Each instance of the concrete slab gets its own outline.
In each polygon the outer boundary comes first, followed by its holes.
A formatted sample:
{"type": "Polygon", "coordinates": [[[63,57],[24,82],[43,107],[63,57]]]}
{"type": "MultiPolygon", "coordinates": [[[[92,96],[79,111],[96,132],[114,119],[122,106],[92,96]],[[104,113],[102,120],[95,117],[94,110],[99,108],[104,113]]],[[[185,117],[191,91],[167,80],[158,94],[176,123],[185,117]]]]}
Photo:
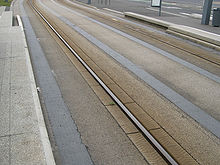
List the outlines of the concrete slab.
{"type": "MultiPolygon", "coordinates": [[[[39,131],[38,126],[38,122],[37,117],[35,111],[33,111],[34,107],[33,99],[29,94],[29,99],[25,98],[28,101],[24,101],[23,99],[24,92],[18,91],[16,91],[17,94],[12,93],[12,99],[11,101],[12,103],[10,111],[10,133],[13,134],[30,133],[30,132],[35,133],[38,131],[39,131]],[[17,99],[15,102],[15,98],[17,98],[22,97],[21,99],[17,99]],[[13,95],[17,95],[18,97],[14,97],[13,95]]],[[[24,87],[20,90],[24,91],[29,89],[25,87],[24,87]]]]}
{"type": "MultiPolygon", "coordinates": [[[[20,83],[18,84],[27,83],[29,82],[28,72],[26,70],[27,66],[26,65],[26,61],[25,57],[15,57],[17,58],[12,58],[11,61],[11,83],[13,84],[20,83]]],[[[16,56],[16,53],[13,53],[13,56],[16,56]]],[[[24,51],[23,49],[23,53],[24,55],[24,51]]],[[[19,49],[21,48],[17,48],[19,49]]],[[[18,51],[19,54],[19,50],[18,51]]]]}
{"type": "Polygon", "coordinates": [[[12,27],[12,11],[3,13],[0,19],[0,85],[0,149],[0,164],[55,164],[53,158],[49,140],[47,135],[43,117],[40,114],[41,110],[37,94],[35,81],[33,75],[33,71],[31,66],[29,54],[24,34],[21,27],[22,26],[12,27]]]}
{"type": "MultiPolygon", "coordinates": [[[[0,51],[1,49],[0,54],[0,59],[4,58],[6,54],[6,49],[7,43],[3,42],[0,42],[0,51]]],[[[0,40],[1,40],[1,39],[0,38],[0,40]]]]}
{"type": "Polygon", "coordinates": [[[94,86],[93,89],[96,94],[100,99],[103,104],[106,105],[111,105],[112,102],[113,104],[113,101],[111,97],[107,94],[101,86],[94,86]]]}
{"type": "Polygon", "coordinates": [[[113,93],[119,98],[122,100],[120,100],[123,104],[135,102],[131,99],[132,98],[128,96],[126,92],[125,92],[116,84],[111,84],[109,85],[108,86],[113,93]]]}
{"type": "Polygon", "coordinates": [[[92,77],[90,73],[86,72],[81,72],[81,74],[86,81],[87,81],[90,86],[98,86],[99,85],[97,81],[92,77]]]}
{"type": "Polygon", "coordinates": [[[159,154],[146,139],[141,133],[136,133],[134,134],[130,134],[128,135],[134,143],[139,150],[140,150],[143,155],[148,161],[150,164],[161,165],[167,165],[167,162],[163,159],[162,158],[159,154]]]}
{"type": "Polygon", "coordinates": [[[115,105],[110,105],[112,106],[106,106],[106,107],[108,110],[116,120],[121,127],[125,132],[126,134],[135,133],[139,132],[139,131],[134,125],[127,117],[119,107],[115,105]]]}
{"type": "Polygon", "coordinates": [[[0,6],[0,19],[2,14],[5,10],[6,6],[0,6]]]}
{"type": "MultiPolygon", "coordinates": [[[[5,27],[0,27],[0,32],[1,36],[0,40],[6,42],[9,38],[14,37],[18,42],[21,36],[22,38],[22,33],[21,35],[22,30],[20,26],[14,26],[10,28],[3,26],[5,27]]],[[[16,42],[16,40],[13,41],[16,42]]]]}
{"type": "Polygon", "coordinates": [[[7,165],[11,164],[9,162],[9,137],[0,137],[0,161],[2,165],[7,165]]]}
{"type": "MultiPolygon", "coordinates": [[[[17,56],[23,57],[25,53],[25,48],[24,50],[25,46],[25,45],[18,40],[19,41],[12,42],[12,45],[11,50],[14,58],[15,57],[19,57],[17,56]]],[[[21,35],[18,31],[18,35],[17,32],[15,32],[13,37],[15,38],[19,37],[18,38],[22,37],[19,35],[21,35]]],[[[24,60],[22,61],[25,61],[25,57],[24,60]]],[[[10,33],[12,33],[11,31],[10,33]]]]}
{"type": "Polygon", "coordinates": [[[8,12],[3,12],[0,20],[0,27],[12,27],[13,14],[12,11],[6,11],[8,12]]]}
{"type": "Polygon", "coordinates": [[[9,129],[9,119],[10,103],[10,86],[8,85],[1,85],[0,92],[0,106],[1,104],[0,109],[0,137],[3,136],[9,135],[10,130],[9,129]]]}
{"type": "Polygon", "coordinates": [[[156,141],[157,139],[159,143],[164,146],[164,148],[168,151],[171,156],[175,157],[176,161],[180,164],[185,164],[198,165],[198,162],[191,156],[180,146],[176,144],[176,140],[175,142],[163,129],[158,129],[154,130],[151,130],[150,132],[155,138],[156,136],[156,141]]]}
{"type": "MultiPolygon", "coordinates": [[[[6,62],[2,59],[0,59],[0,85],[2,85],[3,78],[4,74],[4,62],[6,62]]],[[[0,89],[1,91],[1,87],[0,89]]]]}
{"type": "Polygon", "coordinates": [[[143,125],[147,130],[158,129],[161,127],[143,110],[140,106],[135,103],[128,103],[130,104],[126,104],[126,106],[131,112],[143,125]]]}
{"type": "Polygon", "coordinates": [[[0,74],[0,80],[1,80],[0,84],[4,85],[8,85],[10,82],[11,76],[10,78],[11,74],[10,70],[11,64],[11,59],[0,59],[2,65],[1,68],[2,70],[0,74]]]}
{"type": "Polygon", "coordinates": [[[11,164],[31,164],[35,165],[40,164],[44,165],[46,164],[45,161],[44,154],[42,151],[42,147],[41,142],[37,134],[30,134],[26,133],[28,134],[23,134],[15,135],[11,137],[11,164]]]}
{"type": "Polygon", "coordinates": [[[109,76],[105,75],[107,74],[105,73],[101,70],[100,71],[96,71],[96,73],[101,80],[107,85],[114,84],[114,83],[109,76]]]}
{"type": "Polygon", "coordinates": [[[4,136],[9,135],[9,124],[10,126],[9,121],[9,116],[10,118],[9,113],[1,112],[0,113],[1,117],[0,120],[1,118],[0,123],[0,136],[4,136]]]}

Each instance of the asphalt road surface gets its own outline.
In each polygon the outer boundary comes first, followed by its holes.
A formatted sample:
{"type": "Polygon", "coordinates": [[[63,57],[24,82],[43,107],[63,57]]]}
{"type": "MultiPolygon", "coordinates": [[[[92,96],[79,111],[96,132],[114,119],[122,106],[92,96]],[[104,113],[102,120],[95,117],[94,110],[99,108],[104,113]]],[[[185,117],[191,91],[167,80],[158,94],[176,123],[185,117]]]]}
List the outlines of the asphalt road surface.
{"type": "MultiPolygon", "coordinates": [[[[174,15],[191,16],[197,19],[201,19],[203,10],[203,6],[204,0],[183,0],[185,1],[179,0],[163,0],[162,3],[162,11],[168,12],[165,14],[174,15]]],[[[92,0],[91,4],[99,8],[108,8],[123,12],[126,11],[130,11],[135,12],[141,14],[146,14],[146,10],[150,10],[153,11],[158,12],[158,8],[152,7],[151,6],[151,0],[92,0]]],[[[214,0],[213,3],[212,8],[219,8],[220,6],[220,0],[214,0]]],[[[77,0],[81,2],[88,3],[88,0],[77,0]]]]}

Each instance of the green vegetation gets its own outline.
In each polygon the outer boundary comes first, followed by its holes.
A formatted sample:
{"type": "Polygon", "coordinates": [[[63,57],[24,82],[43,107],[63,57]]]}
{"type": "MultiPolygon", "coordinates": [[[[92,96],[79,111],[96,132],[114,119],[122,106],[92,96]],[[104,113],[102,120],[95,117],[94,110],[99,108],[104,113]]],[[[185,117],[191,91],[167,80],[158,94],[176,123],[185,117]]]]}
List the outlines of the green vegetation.
{"type": "Polygon", "coordinates": [[[0,0],[0,6],[10,6],[10,5],[12,1],[13,0],[8,0],[8,2],[5,2],[5,0],[0,0]]]}
{"type": "Polygon", "coordinates": [[[111,102],[107,105],[115,105],[115,102],[111,102]]]}

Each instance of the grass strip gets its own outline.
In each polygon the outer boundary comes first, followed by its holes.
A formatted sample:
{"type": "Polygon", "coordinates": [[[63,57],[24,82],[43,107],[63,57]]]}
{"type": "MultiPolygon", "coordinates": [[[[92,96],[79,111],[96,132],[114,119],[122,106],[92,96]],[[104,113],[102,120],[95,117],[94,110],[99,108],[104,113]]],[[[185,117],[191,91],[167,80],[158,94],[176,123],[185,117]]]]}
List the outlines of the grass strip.
{"type": "Polygon", "coordinates": [[[8,2],[7,2],[4,0],[0,0],[0,6],[10,6],[11,2],[12,2],[12,0],[8,0],[8,2]]]}

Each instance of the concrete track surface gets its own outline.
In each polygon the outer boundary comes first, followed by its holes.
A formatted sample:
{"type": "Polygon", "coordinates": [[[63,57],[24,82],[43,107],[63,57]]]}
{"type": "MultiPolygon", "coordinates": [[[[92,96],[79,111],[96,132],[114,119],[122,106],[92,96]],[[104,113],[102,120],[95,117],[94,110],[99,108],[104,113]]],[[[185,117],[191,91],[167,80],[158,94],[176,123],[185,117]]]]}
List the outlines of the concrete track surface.
{"type": "MultiPolygon", "coordinates": [[[[137,118],[145,127],[170,154],[180,164],[218,164],[220,157],[219,125],[220,115],[220,91],[220,79],[219,52],[193,44],[182,39],[166,34],[164,30],[141,22],[137,23],[146,26],[146,28],[124,21],[123,15],[97,10],[71,1],[37,0],[32,2],[79,55],[137,118]]],[[[87,148],[93,164],[167,164],[144,138],[138,129],[130,122],[113,101],[64,46],[48,27],[41,24],[25,1],[25,7],[30,16],[32,25],[50,66],[53,74],[58,84],[63,98],[77,127],[83,142],[87,148]],[[46,27],[53,38],[45,31],[46,27]],[[116,124],[116,120],[120,127],[116,124]]],[[[56,161],[61,164],[59,145],[57,150],[55,149],[56,161]]],[[[55,148],[57,141],[51,137],[55,148]]],[[[53,135],[53,129],[50,134],[53,135]]]]}

